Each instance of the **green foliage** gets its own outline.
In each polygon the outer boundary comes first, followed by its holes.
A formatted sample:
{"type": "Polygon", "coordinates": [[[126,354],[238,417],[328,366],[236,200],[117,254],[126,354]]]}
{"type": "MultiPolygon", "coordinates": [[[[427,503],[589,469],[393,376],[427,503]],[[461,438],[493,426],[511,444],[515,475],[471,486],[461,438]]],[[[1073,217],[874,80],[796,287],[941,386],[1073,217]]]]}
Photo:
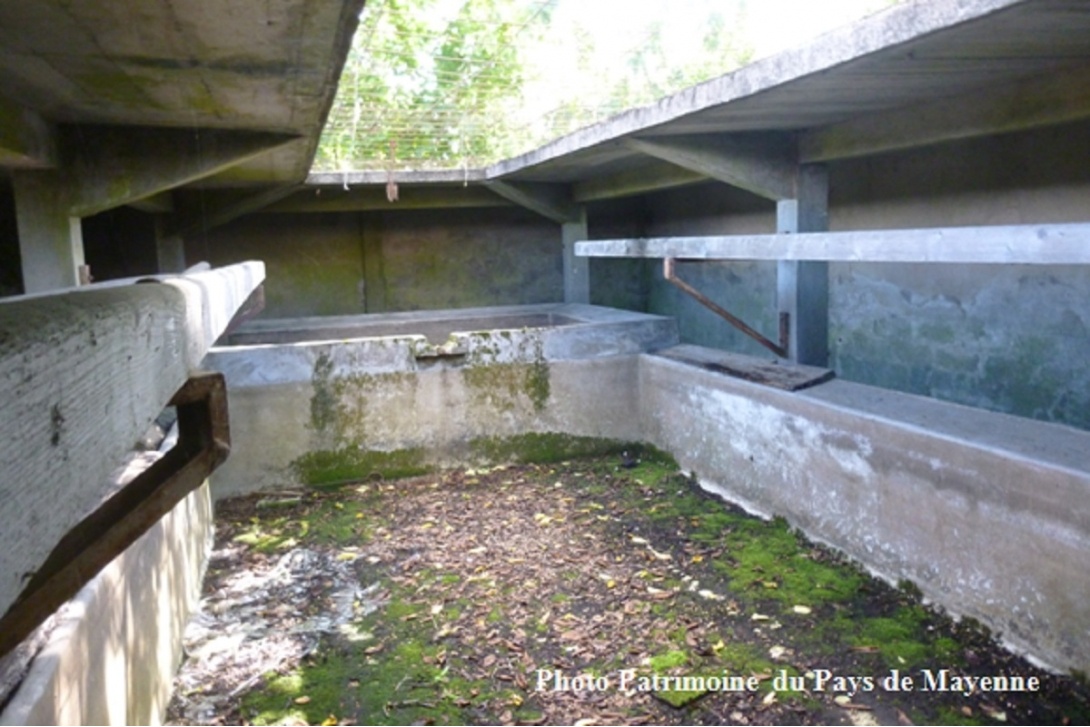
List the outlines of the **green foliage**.
{"type": "Polygon", "coordinates": [[[495,130],[503,122],[505,105],[513,100],[521,86],[522,68],[518,47],[548,20],[547,5],[528,9],[513,0],[475,0],[461,4],[450,18],[450,3],[439,0],[372,0],[366,7],[341,79],[341,84],[314,163],[317,168],[394,168],[427,166],[453,168],[503,151],[497,144],[495,130]]]}
{"type": "Polygon", "coordinates": [[[737,68],[752,55],[738,35],[744,2],[728,17],[714,4],[668,16],[658,15],[629,39],[633,27],[629,13],[618,19],[622,26],[602,28],[603,15],[588,19],[579,11],[555,18],[562,3],[531,0],[368,0],[351,49],[314,163],[319,170],[457,168],[480,166],[521,153],[588,124],[737,68]],[[670,40],[678,35],[677,19],[687,18],[686,28],[699,28],[698,53],[677,60],[670,40]],[[626,47],[618,53],[606,36],[625,33],[626,47]]]}

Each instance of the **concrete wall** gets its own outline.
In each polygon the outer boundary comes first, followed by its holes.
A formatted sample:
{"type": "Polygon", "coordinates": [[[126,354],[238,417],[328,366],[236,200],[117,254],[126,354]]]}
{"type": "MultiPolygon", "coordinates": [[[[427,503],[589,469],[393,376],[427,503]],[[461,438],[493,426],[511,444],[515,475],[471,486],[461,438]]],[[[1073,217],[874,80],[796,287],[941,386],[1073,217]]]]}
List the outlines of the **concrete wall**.
{"type": "Polygon", "coordinates": [[[333,470],[347,465],[346,479],[358,480],[371,474],[364,450],[415,453],[411,464],[440,461],[465,463],[481,453],[473,444],[533,433],[562,433],[627,441],[644,440],[670,452],[710,490],[763,514],[783,516],[813,539],[829,543],[889,580],[911,579],[934,601],[958,614],[974,616],[998,632],[1008,644],[1055,668],[1086,670],[1090,665],[1090,524],[1090,433],[839,380],[793,394],[648,353],[675,335],[652,318],[643,334],[617,340],[595,336],[566,339],[563,329],[551,329],[552,343],[533,331],[511,338],[489,334],[462,336],[466,361],[421,359],[410,339],[394,339],[216,349],[209,362],[225,371],[230,385],[235,444],[231,460],[212,476],[217,497],[298,482],[304,463],[320,460],[333,470]]]}
{"type": "Polygon", "coordinates": [[[639,387],[645,439],[675,454],[682,468],[695,472],[704,487],[763,514],[783,516],[812,538],[829,543],[890,580],[910,579],[930,598],[955,613],[979,618],[1013,647],[1057,668],[1086,670],[1090,663],[1090,540],[1090,434],[1075,429],[992,413],[839,380],[796,393],[787,393],[648,354],[641,357],[639,387]]]}
{"type": "MultiPolygon", "coordinates": [[[[830,364],[841,378],[1014,414],[1090,429],[1090,282],[1090,268],[1065,266],[948,266],[851,263],[830,265],[830,364]]],[[[830,171],[830,227],[833,231],[944,226],[1089,221],[1090,167],[1082,162],[1090,153],[1090,124],[1079,123],[831,164],[830,171]]],[[[694,235],[774,231],[773,204],[721,185],[700,185],[647,196],[649,235],[694,235]]],[[[770,337],[775,333],[775,268],[769,263],[682,263],[678,269],[681,276],[770,337]]],[[[660,271],[653,271],[646,311],[677,316],[683,341],[757,355],[764,351],[664,282],[660,271]]]]}
{"type": "Polygon", "coordinates": [[[207,260],[216,266],[256,257],[267,262],[266,316],[271,318],[554,302],[563,298],[561,245],[557,226],[527,211],[498,208],[478,210],[253,215],[186,241],[186,261],[207,260]]]}
{"type": "MultiPolygon", "coordinates": [[[[504,439],[531,433],[630,440],[639,439],[638,397],[632,392],[638,352],[674,345],[678,338],[673,320],[576,305],[547,306],[558,314],[581,322],[561,327],[453,333],[454,346],[435,347],[419,336],[216,348],[209,354],[207,365],[226,374],[231,404],[232,456],[212,477],[216,498],[299,482],[336,481],[335,471],[356,479],[390,469],[390,452],[398,467],[419,468],[434,464],[454,465],[486,455],[504,439]]],[[[414,330],[412,319],[428,321],[428,313],[397,316],[407,335],[414,330]]],[[[539,312],[536,308],[517,307],[493,310],[539,312]]]]}
{"type": "Polygon", "coordinates": [[[187,621],[198,605],[205,566],[211,550],[213,529],[210,491],[207,483],[186,498],[87,585],[62,611],[55,630],[24,681],[0,715],[0,725],[160,724],[171,696],[174,676],[183,657],[182,636],[187,621]]]}

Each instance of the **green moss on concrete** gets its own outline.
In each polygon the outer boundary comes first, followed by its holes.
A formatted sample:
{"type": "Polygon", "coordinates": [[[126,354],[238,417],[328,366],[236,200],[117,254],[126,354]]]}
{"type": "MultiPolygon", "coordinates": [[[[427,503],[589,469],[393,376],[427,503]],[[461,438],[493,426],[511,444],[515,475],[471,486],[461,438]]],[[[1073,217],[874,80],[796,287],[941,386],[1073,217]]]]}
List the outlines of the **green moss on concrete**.
{"type": "Polygon", "coordinates": [[[433,469],[427,462],[424,450],[419,448],[397,450],[389,452],[366,450],[354,446],[333,450],[320,450],[307,453],[293,462],[292,467],[298,479],[305,484],[317,487],[331,487],[371,479],[395,479],[425,474],[433,469]]]}
{"type": "Polygon", "coordinates": [[[477,402],[501,412],[510,412],[522,407],[523,402],[528,403],[535,413],[545,410],[551,391],[548,365],[542,361],[532,363],[501,363],[473,365],[463,370],[464,380],[477,402]]]}
{"type": "Polygon", "coordinates": [[[550,368],[544,356],[544,346],[541,331],[524,329],[520,332],[506,331],[481,331],[470,334],[470,350],[463,373],[466,386],[478,402],[502,412],[510,412],[529,404],[535,413],[543,411],[548,403],[551,393],[550,368]]]}
{"type": "Polygon", "coordinates": [[[313,394],[311,400],[311,413],[310,422],[312,429],[318,432],[323,432],[332,427],[336,420],[337,400],[332,374],[333,370],[333,364],[329,355],[323,351],[318,357],[313,367],[312,380],[313,394]]]}
{"type": "Polygon", "coordinates": [[[578,436],[553,432],[519,434],[511,437],[481,437],[470,441],[470,452],[475,459],[493,462],[541,463],[558,462],[575,458],[615,454],[619,455],[623,452],[636,453],[648,452],[650,456],[666,456],[649,446],[636,443],[600,438],[578,436]]]}

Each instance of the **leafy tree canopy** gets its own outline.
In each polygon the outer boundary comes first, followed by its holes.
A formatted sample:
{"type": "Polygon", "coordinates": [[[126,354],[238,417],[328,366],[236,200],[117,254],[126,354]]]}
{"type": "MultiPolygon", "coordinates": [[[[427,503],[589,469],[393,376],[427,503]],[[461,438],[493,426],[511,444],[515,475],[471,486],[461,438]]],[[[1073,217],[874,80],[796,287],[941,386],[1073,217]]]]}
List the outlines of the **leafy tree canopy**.
{"type": "MultiPolygon", "coordinates": [[[[617,0],[367,0],[315,161],[316,170],[377,170],[478,167],[522,153],[579,128],[629,108],[649,103],[686,87],[730,71],[752,59],[754,43],[747,35],[747,0],[688,0],[679,4],[621,2],[617,0]]],[[[897,0],[839,0],[871,11],[897,0]]],[[[792,8],[790,0],[762,0],[755,9],[766,12],[773,1],[792,8]]]]}

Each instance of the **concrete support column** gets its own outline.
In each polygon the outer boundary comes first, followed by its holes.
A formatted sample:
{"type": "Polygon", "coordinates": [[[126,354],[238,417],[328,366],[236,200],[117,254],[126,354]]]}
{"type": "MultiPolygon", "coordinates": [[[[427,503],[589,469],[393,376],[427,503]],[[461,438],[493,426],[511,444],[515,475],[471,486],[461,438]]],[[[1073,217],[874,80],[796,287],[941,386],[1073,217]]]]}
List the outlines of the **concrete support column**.
{"type": "MultiPolygon", "coordinates": [[[[828,361],[828,263],[815,261],[778,261],[777,266],[777,302],[779,312],[790,315],[789,359],[800,363],[817,366],[826,366],[828,361]]],[[[799,167],[796,188],[796,198],[777,201],[777,234],[791,234],[806,232],[823,232],[828,230],[828,175],[825,165],[804,165],[799,167]]]]}
{"type": "Polygon", "coordinates": [[[168,222],[164,216],[160,215],[155,218],[157,273],[180,273],[185,271],[186,263],[183,236],[176,234],[172,234],[169,230],[168,222]]]}
{"type": "Polygon", "coordinates": [[[586,241],[588,234],[586,211],[585,207],[580,207],[578,219],[561,223],[561,230],[563,253],[564,301],[568,303],[590,304],[589,258],[575,256],[575,242],[580,241],[586,241]]]}
{"type": "Polygon", "coordinates": [[[70,215],[66,186],[55,171],[15,171],[13,181],[24,289],[27,294],[77,286],[80,282],[80,269],[85,263],[80,217],[70,215]]]}

